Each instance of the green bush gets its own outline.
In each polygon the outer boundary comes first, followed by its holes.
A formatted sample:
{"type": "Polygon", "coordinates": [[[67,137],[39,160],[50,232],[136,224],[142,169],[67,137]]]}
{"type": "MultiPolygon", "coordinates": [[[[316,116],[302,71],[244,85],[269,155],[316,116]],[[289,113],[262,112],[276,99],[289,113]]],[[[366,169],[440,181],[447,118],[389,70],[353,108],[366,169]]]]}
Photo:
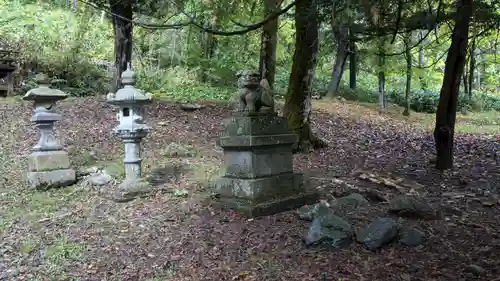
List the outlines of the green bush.
{"type": "MultiPolygon", "coordinates": [[[[463,94],[459,94],[459,98],[457,106],[457,111],[461,111],[465,109],[470,110],[470,109],[480,111],[500,110],[500,97],[481,92],[474,91],[472,97],[472,103],[469,105],[468,97],[463,94]]],[[[436,90],[419,90],[421,91],[412,92],[410,96],[410,108],[418,112],[435,113],[437,110],[437,106],[439,102],[440,92],[436,90]]],[[[405,105],[404,93],[397,91],[391,91],[387,93],[388,101],[403,106],[405,105]]]]}
{"type": "Polygon", "coordinates": [[[227,101],[231,99],[231,96],[235,95],[235,89],[231,88],[224,88],[207,86],[201,85],[196,86],[182,87],[174,87],[154,93],[157,97],[165,98],[171,100],[187,102],[193,102],[203,100],[225,100],[227,101]]]}
{"type": "Polygon", "coordinates": [[[367,90],[360,88],[353,90],[349,88],[339,87],[341,88],[337,91],[337,95],[342,97],[348,100],[363,102],[374,103],[378,101],[379,97],[378,98],[378,93],[367,90]]]}

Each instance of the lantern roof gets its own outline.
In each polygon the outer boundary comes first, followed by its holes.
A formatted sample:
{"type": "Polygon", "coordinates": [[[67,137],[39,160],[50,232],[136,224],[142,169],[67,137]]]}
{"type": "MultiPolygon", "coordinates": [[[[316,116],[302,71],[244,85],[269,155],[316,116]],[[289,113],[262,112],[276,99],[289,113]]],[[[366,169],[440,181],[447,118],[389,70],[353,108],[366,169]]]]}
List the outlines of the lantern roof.
{"type": "Polygon", "coordinates": [[[50,80],[48,75],[41,73],[34,77],[39,87],[30,90],[23,96],[23,100],[42,101],[55,101],[62,100],[67,98],[67,94],[60,90],[50,88],[50,80]]]}
{"type": "Polygon", "coordinates": [[[110,93],[108,94],[107,99],[108,103],[115,104],[139,104],[150,103],[152,100],[152,93],[145,93],[141,90],[135,87],[136,81],[136,74],[131,69],[129,63],[127,69],[127,70],[123,72],[121,76],[121,80],[123,87],[116,92],[116,94],[110,93]]]}

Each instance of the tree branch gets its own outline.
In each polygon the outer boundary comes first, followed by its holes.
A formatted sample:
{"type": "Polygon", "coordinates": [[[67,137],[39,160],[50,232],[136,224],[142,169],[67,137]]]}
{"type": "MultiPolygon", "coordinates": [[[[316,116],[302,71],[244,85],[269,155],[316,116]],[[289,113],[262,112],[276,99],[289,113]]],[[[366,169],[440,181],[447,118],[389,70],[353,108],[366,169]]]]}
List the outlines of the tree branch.
{"type": "MultiPolygon", "coordinates": [[[[244,29],[237,30],[231,31],[223,31],[217,30],[210,28],[205,27],[201,24],[197,22],[195,17],[182,10],[179,12],[189,19],[184,22],[177,23],[171,24],[152,24],[140,22],[117,15],[110,12],[108,8],[92,3],[88,2],[85,0],[78,0],[83,3],[92,7],[103,11],[122,20],[129,22],[146,29],[176,29],[181,28],[188,25],[192,25],[207,33],[224,36],[240,35],[245,34],[251,31],[259,29],[267,23],[275,19],[281,15],[286,13],[297,4],[300,0],[296,0],[291,3],[281,10],[266,16],[264,20],[254,24],[246,25],[244,29]]],[[[170,0],[173,4],[178,5],[175,3],[170,0]]]]}

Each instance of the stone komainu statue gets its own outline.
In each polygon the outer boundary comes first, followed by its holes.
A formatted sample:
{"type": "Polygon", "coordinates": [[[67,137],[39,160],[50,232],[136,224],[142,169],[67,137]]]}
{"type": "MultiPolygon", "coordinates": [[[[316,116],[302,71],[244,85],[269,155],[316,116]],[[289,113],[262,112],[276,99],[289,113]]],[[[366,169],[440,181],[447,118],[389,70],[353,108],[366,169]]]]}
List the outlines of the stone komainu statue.
{"type": "Polygon", "coordinates": [[[238,81],[238,85],[239,111],[258,112],[274,112],[274,100],[272,95],[270,86],[267,79],[260,80],[260,73],[250,70],[242,70],[237,73],[238,81]]]}

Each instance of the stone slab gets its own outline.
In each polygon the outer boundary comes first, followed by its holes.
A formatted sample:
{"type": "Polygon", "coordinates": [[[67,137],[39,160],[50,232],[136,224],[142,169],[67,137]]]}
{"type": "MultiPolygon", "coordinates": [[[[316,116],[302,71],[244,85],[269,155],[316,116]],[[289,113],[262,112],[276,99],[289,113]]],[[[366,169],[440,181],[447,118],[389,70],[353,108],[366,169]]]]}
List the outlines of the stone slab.
{"type": "Polygon", "coordinates": [[[255,114],[243,113],[237,112],[239,113],[233,113],[231,117],[227,119],[224,134],[224,136],[262,135],[271,135],[288,134],[292,133],[288,130],[287,121],[284,117],[277,116],[276,113],[272,114],[259,113],[255,114]]]}
{"type": "Polygon", "coordinates": [[[304,192],[304,182],[303,175],[299,173],[288,173],[286,174],[276,175],[268,177],[253,179],[247,179],[223,177],[219,178],[215,183],[215,191],[220,197],[233,198],[257,201],[265,201],[273,197],[277,198],[290,196],[294,194],[298,194],[304,192]]]}
{"type": "Polygon", "coordinates": [[[117,202],[127,202],[135,199],[136,198],[149,196],[154,190],[150,183],[142,179],[137,180],[126,180],[119,184],[116,190],[113,195],[113,200],[117,202]]]}
{"type": "Polygon", "coordinates": [[[293,155],[290,147],[282,146],[277,147],[262,147],[253,149],[249,151],[225,150],[224,153],[224,166],[225,176],[229,177],[246,179],[250,179],[280,174],[291,173],[293,172],[293,155]]]}
{"type": "Polygon", "coordinates": [[[217,145],[224,149],[248,149],[252,147],[273,146],[289,146],[291,147],[296,140],[296,136],[293,134],[282,134],[280,135],[251,136],[236,136],[220,137],[217,141],[217,145]]]}
{"type": "Polygon", "coordinates": [[[32,188],[37,189],[45,189],[61,187],[72,185],[76,182],[76,172],[71,169],[60,169],[62,170],[57,170],[41,172],[28,172],[27,179],[28,183],[32,188]]]}
{"type": "Polygon", "coordinates": [[[43,172],[55,170],[62,170],[69,169],[70,165],[69,158],[67,152],[63,151],[39,151],[31,153],[28,157],[28,168],[29,172],[43,172]]]}
{"type": "Polygon", "coordinates": [[[233,198],[219,198],[213,205],[220,208],[229,208],[246,217],[252,217],[267,216],[294,209],[296,209],[304,205],[314,205],[319,199],[319,195],[314,192],[303,192],[305,193],[296,194],[291,196],[269,200],[265,202],[255,202],[251,200],[244,200],[233,198]]]}

